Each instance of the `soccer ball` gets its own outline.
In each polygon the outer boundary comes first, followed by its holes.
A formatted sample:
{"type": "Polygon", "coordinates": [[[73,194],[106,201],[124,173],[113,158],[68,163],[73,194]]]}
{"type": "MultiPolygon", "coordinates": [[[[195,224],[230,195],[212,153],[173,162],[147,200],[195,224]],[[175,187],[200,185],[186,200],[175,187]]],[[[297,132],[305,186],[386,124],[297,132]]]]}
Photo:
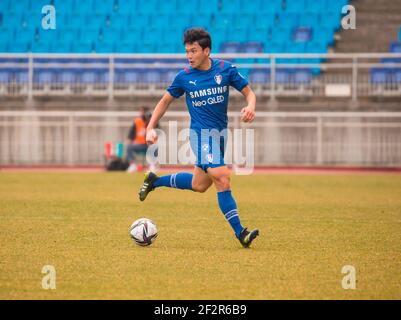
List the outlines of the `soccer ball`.
{"type": "Polygon", "coordinates": [[[135,243],[141,246],[148,246],[152,244],[156,238],[158,234],[156,224],[151,220],[147,218],[141,218],[133,222],[130,229],[130,234],[131,238],[135,241],[135,243]]]}

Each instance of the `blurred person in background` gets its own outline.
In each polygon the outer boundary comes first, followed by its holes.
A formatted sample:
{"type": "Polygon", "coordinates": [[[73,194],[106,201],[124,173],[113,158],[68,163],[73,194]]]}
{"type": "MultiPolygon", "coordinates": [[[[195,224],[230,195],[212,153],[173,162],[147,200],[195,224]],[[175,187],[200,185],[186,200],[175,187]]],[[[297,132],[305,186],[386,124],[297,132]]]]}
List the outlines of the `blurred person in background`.
{"type": "MultiPolygon", "coordinates": [[[[129,166],[126,172],[131,172],[142,171],[144,167],[146,160],[146,154],[148,147],[146,140],[146,128],[148,124],[151,117],[151,113],[147,107],[142,106],[139,111],[139,115],[135,118],[129,130],[127,138],[127,156],[126,160],[129,162],[129,166]]],[[[150,164],[150,170],[154,171],[156,167],[152,164],[150,164]]]]}

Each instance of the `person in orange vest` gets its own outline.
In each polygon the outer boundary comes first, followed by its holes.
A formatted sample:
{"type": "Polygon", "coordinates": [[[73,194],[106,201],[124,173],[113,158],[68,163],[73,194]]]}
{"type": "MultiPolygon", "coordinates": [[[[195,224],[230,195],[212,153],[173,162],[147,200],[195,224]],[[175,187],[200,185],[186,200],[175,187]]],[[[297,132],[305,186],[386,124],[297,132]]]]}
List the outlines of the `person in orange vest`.
{"type": "Polygon", "coordinates": [[[147,107],[140,107],[139,113],[140,112],[139,116],[135,118],[127,136],[128,143],[127,148],[127,157],[126,159],[130,164],[126,172],[132,172],[139,171],[143,169],[144,162],[141,164],[136,163],[139,154],[145,159],[146,152],[148,147],[146,141],[146,127],[150,119],[151,115],[147,107]]]}

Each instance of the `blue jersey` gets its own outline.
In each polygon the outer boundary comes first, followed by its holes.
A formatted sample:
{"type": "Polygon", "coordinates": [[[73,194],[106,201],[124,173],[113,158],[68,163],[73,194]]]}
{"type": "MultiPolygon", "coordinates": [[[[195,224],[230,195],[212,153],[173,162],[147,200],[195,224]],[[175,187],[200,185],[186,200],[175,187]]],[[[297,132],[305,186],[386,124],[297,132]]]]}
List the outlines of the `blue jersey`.
{"type": "Polygon", "coordinates": [[[186,102],[191,118],[191,128],[198,132],[203,129],[216,129],[220,131],[227,128],[227,112],[229,93],[229,87],[231,86],[240,91],[248,85],[248,81],[238,72],[237,68],[227,61],[215,59],[211,59],[211,68],[208,70],[201,70],[189,67],[179,72],[171,85],[167,90],[174,98],[178,98],[186,93],[186,102]]]}

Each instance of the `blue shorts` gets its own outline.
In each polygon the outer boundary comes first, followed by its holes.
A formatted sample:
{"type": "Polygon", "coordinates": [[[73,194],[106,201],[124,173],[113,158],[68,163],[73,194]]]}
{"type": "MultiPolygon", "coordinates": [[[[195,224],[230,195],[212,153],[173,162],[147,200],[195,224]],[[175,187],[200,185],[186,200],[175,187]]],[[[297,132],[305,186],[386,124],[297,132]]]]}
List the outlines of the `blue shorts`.
{"type": "Polygon", "coordinates": [[[225,166],[224,157],[226,145],[227,141],[226,134],[221,134],[217,131],[210,134],[202,134],[200,131],[190,130],[190,142],[191,148],[195,155],[195,165],[201,169],[206,172],[208,168],[214,168],[218,167],[225,166]]]}

